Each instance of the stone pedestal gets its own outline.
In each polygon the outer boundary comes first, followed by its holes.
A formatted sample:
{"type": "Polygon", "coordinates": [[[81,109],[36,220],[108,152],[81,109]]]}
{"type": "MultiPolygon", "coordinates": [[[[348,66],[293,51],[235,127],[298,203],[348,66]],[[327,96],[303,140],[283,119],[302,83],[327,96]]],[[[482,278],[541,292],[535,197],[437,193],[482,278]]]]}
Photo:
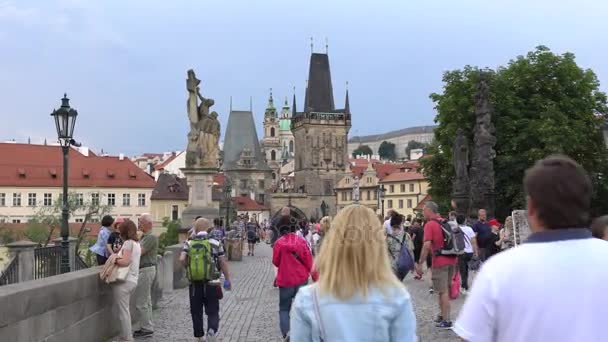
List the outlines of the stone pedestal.
{"type": "Polygon", "coordinates": [[[16,241],[5,246],[9,248],[10,254],[13,258],[18,258],[18,269],[17,276],[18,282],[30,281],[35,279],[35,255],[34,251],[38,246],[38,244],[30,241],[16,241]]]}
{"type": "Polygon", "coordinates": [[[213,177],[218,173],[218,169],[214,168],[184,168],[180,170],[185,174],[189,188],[189,200],[188,207],[182,213],[182,228],[188,228],[192,226],[192,222],[196,216],[201,216],[212,221],[214,219],[219,217],[219,208],[215,206],[212,201],[212,197],[213,177]]]}

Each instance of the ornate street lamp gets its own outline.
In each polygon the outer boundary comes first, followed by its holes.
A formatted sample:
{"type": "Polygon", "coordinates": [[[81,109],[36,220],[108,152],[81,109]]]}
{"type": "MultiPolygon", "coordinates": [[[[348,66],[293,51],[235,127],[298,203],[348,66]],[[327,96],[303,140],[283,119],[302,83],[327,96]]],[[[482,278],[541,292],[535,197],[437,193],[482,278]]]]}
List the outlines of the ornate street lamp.
{"type": "Polygon", "coordinates": [[[224,192],[226,204],[225,209],[226,207],[225,220],[225,231],[229,230],[230,224],[229,226],[229,221],[230,205],[232,198],[232,188],[230,183],[227,178],[225,181],[225,185],[224,192]]]}
{"type": "Polygon", "coordinates": [[[59,142],[62,148],[63,158],[63,189],[62,206],[61,245],[62,249],[61,264],[61,273],[66,273],[70,271],[69,244],[68,240],[69,236],[69,228],[68,221],[69,217],[68,200],[68,158],[70,145],[76,145],[73,135],[76,119],[78,114],[76,110],[70,107],[67,94],[64,94],[61,107],[50,114],[54,117],[59,142]]]}
{"type": "Polygon", "coordinates": [[[377,190],[378,196],[379,206],[381,206],[381,214],[384,219],[384,199],[385,189],[383,183],[377,190]]]}

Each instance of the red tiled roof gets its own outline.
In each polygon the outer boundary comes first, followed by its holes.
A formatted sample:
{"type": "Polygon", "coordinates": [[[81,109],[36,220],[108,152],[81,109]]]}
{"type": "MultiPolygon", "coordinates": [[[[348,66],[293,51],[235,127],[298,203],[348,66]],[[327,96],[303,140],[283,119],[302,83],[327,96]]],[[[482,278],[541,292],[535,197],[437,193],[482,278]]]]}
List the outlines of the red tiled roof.
{"type": "Polygon", "coordinates": [[[268,209],[264,206],[255,201],[249,197],[245,196],[241,196],[237,197],[233,197],[233,201],[236,205],[238,211],[259,211],[266,210],[268,209]]]}
{"type": "Polygon", "coordinates": [[[432,200],[432,196],[427,194],[419,203],[414,209],[415,210],[423,210],[426,203],[427,202],[432,200]]]}
{"type": "Polygon", "coordinates": [[[158,171],[163,170],[166,166],[184,152],[181,152],[177,154],[174,154],[168,158],[164,161],[154,166],[154,169],[158,171]]]}
{"type": "MultiPolygon", "coordinates": [[[[385,164],[381,163],[376,163],[372,165],[376,172],[376,176],[381,180],[390,174],[396,172],[402,168],[406,167],[406,163],[402,164],[390,163],[385,164]]],[[[363,166],[352,166],[351,169],[352,175],[360,178],[367,169],[367,165],[363,166]]]]}
{"type": "Polygon", "coordinates": [[[380,181],[383,182],[396,182],[403,181],[418,180],[422,180],[426,179],[424,175],[420,173],[411,171],[410,172],[406,172],[398,171],[400,172],[395,172],[390,174],[380,181]]]}
{"type": "MultiPolygon", "coordinates": [[[[40,145],[24,144],[0,143],[0,186],[31,187],[61,187],[63,182],[63,161],[61,147],[40,145]]],[[[117,157],[102,157],[92,154],[86,156],[71,148],[69,152],[69,185],[76,187],[103,187],[154,188],[155,184],[154,179],[136,166],[128,157],[121,160],[117,157]]]]}

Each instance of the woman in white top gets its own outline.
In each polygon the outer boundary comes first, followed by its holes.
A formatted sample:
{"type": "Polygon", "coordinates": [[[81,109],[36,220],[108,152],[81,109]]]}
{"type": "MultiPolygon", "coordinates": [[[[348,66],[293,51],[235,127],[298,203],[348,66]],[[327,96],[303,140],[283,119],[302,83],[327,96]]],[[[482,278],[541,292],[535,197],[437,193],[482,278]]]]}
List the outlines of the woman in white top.
{"type": "Polygon", "coordinates": [[[141,249],[138,241],[137,228],[134,222],[130,220],[126,220],[119,226],[120,238],[124,241],[121,249],[119,252],[119,258],[116,259],[116,264],[121,267],[129,267],[129,269],[126,280],[113,283],[112,288],[114,301],[118,307],[118,318],[120,325],[120,334],[119,341],[133,341],[131,319],[129,308],[130,298],[137,285],[139,270],[139,266],[141,254],[141,249]]]}

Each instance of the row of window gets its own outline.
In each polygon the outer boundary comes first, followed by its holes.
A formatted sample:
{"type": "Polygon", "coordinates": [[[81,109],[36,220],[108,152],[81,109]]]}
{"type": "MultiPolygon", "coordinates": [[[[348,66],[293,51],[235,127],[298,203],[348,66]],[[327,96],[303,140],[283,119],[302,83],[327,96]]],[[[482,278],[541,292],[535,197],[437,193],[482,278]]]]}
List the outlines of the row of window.
{"type": "MultiPolygon", "coordinates": [[[[39,205],[37,193],[27,193],[27,206],[34,207],[39,205]]],[[[22,206],[22,193],[12,193],[12,206],[17,207],[22,206]]],[[[52,206],[53,204],[52,193],[44,193],[42,197],[42,206],[52,206]]],[[[122,206],[127,207],[131,206],[131,194],[127,193],[122,193],[122,206]]],[[[107,205],[116,206],[116,194],[112,193],[108,193],[106,197],[107,205]]],[[[146,194],[140,193],[137,197],[137,205],[141,207],[146,206],[146,194]]],[[[91,205],[100,205],[100,193],[91,193],[91,205]]],[[[80,193],[76,193],[76,204],[81,206],[84,205],[84,194],[80,193]]],[[[6,193],[0,193],[0,207],[7,206],[7,202],[6,193]]],[[[61,202],[62,200],[62,194],[60,194],[57,200],[61,202]]]]}
{"type": "MultiPolygon", "coordinates": [[[[398,209],[403,209],[404,207],[404,200],[400,199],[398,201],[398,209]]],[[[413,208],[413,202],[411,199],[407,199],[407,208],[409,209],[413,208]]],[[[394,208],[393,205],[393,200],[388,200],[387,203],[387,207],[390,208],[394,208]]]]}
{"type": "MultiPolygon", "coordinates": [[[[241,189],[248,189],[249,185],[249,181],[246,179],[241,179],[240,181],[240,185],[241,189]]],[[[265,181],[263,180],[258,180],[258,188],[261,190],[265,190],[265,181]]]]}
{"type": "MultiPolygon", "coordinates": [[[[406,184],[400,184],[400,192],[402,193],[406,192],[406,184]]],[[[409,186],[409,192],[414,192],[415,190],[415,185],[414,183],[410,183],[409,186]]],[[[394,193],[395,191],[395,185],[391,185],[390,184],[388,193],[394,193]]]]}
{"type": "MultiPolygon", "coordinates": [[[[372,193],[373,195],[373,200],[377,200],[377,193],[378,192],[374,191],[367,190],[360,195],[360,200],[368,200],[368,201],[372,199],[372,193]]],[[[344,201],[348,201],[352,199],[352,192],[350,191],[345,191],[341,193],[341,200],[344,201]]]]}
{"type": "MultiPolygon", "coordinates": [[[[369,177],[366,177],[366,182],[368,183],[372,183],[373,180],[371,176],[367,176],[369,177]]],[[[346,178],[346,179],[345,183],[348,184],[350,184],[350,178],[346,178]]]]}

